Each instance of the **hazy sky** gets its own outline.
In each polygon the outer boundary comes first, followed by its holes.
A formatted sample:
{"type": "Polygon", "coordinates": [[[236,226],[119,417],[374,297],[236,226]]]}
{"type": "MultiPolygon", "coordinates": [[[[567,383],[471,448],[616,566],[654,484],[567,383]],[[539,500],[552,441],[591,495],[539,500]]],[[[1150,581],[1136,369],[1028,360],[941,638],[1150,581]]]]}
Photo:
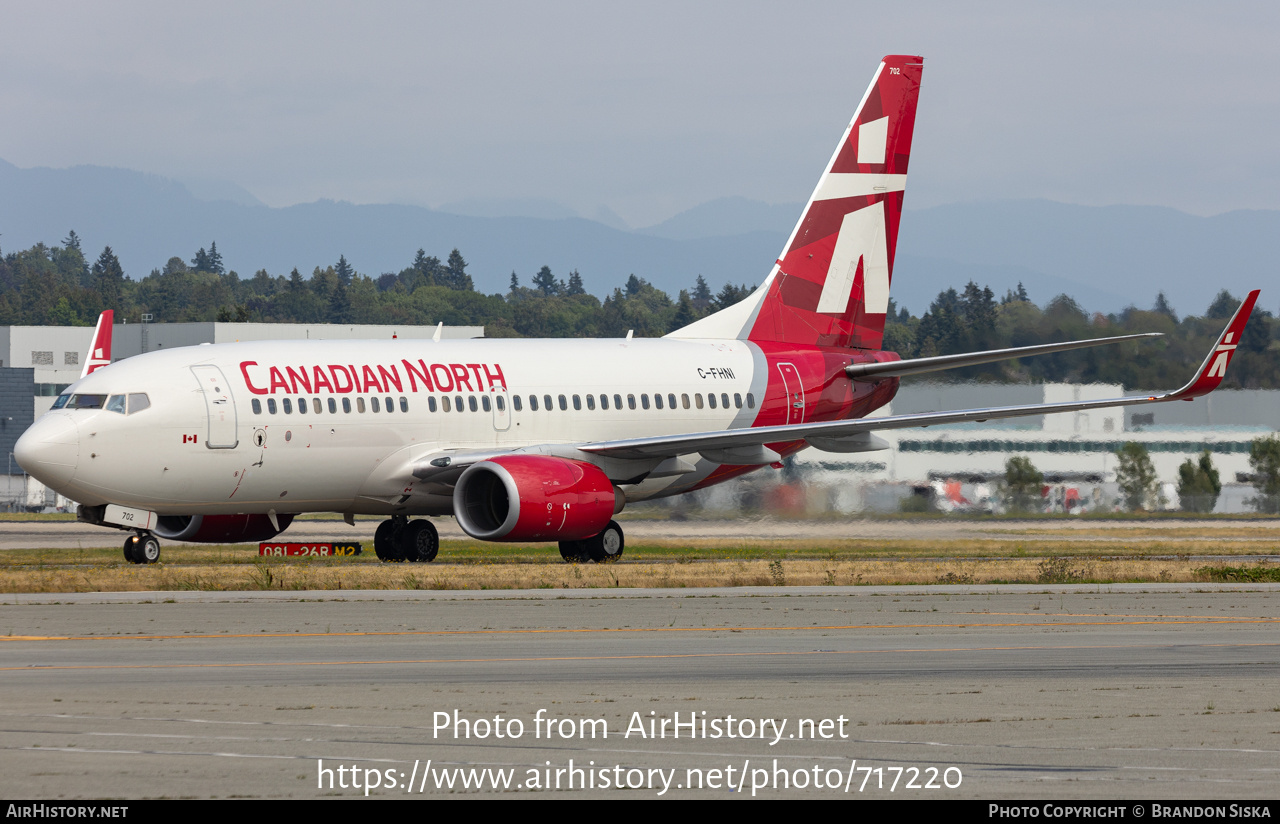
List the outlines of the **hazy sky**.
{"type": "Polygon", "coordinates": [[[275,206],[320,199],[431,204],[474,198],[547,198],[589,214],[604,204],[638,227],[718,196],[739,195],[772,203],[805,200],[883,53],[919,53],[926,59],[907,205],[915,207],[978,199],[1042,197],[1083,204],[1159,204],[1203,215],[1238,208],[1280,208],[1280,3],[959,3],[733,3],[469,2],[462,3],[66,2],[0,0],[5,37],[0,55],[0,157],[19,166],[113,165],[175,177],[228,179],[275,206]]]}

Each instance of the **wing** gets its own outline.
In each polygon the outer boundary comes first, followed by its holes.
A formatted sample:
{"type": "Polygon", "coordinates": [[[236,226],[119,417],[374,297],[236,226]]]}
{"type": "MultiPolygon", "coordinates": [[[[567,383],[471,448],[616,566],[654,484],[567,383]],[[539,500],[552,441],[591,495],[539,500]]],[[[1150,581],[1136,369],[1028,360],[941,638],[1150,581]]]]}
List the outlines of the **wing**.
{"type": "MultiPolygon", "coordinates": [[[[627,459],[673,458],[697,452],[714,461],[731,464],[763,464],[780,459],[767,445],[803,440],[824,451],[853,452],[884,448],[888,445],[873,436],[875,431],[967,422],[1109,407],[1190,400],[1213,391],[1221,382],[1259,293],[1256,289],[1242,302],[1200,368],[1188,383],[1176,391],[1150,397],[1124,397],[1092,401],[985,408],[803,424],[799,424],[599,442],[580,445],[578,449],[587,454],[627,459]]],[[[911,370],[912,364],[940,360],[931,358],[918,361],[901,361],[883,365],[908,367],[906,374],[934,369],[911,370]]],[[[961,361],[952,365],[966,365],[985,361],[963,360],[966,356],[949,356],[961,361]]]]}

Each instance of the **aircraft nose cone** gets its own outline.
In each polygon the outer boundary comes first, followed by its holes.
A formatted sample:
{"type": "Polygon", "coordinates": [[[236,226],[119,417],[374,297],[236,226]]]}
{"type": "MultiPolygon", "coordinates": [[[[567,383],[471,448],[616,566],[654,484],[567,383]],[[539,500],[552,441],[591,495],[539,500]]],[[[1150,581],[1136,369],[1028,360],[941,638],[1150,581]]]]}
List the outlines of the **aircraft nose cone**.
{"type": "Polygon", "coordinates": [[[45,415],[34,423],[18,440],[14,449],[14,456],[20,466],[29,474],[46,485],[56,490],[70,482],[74,475],[78,459],[79,443],[78,426],[69,415],[58,413],[45,415]]]}

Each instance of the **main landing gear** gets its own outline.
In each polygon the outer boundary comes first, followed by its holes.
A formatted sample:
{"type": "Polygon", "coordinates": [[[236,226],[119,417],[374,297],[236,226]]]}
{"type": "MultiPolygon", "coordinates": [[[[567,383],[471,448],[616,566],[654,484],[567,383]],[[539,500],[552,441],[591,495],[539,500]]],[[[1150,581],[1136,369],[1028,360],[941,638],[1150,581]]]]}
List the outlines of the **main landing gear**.
{"type": "Polygon", "coordinates": [[[406,516],[395,516],[379,524],[374,537],[374,546],[377,557],[384,562],[430,562],[438,555],[439,539],[437,530],[431,522],[424,519],[408,520],[406,516]]]}
{"type": "Polygon", "coordinates": [[[579,541],[563,541],[559,543],[560,552],[565,561],[571,563],[583,563],[589,560],[598,563],[611,563],[616,561],[622,556],[624,548],[624,538],[622,529],[616,521],[610,521],[604,530],[596,536],[579,541]]]}
{"type": "Polygon", "coordinates": [[[125,559],[133,564],[150,564],[158,562],[160,555],[160,542],[154,535],[146,531],[139,531],[129,537],[124,544],[123,551],[125,559]]]}

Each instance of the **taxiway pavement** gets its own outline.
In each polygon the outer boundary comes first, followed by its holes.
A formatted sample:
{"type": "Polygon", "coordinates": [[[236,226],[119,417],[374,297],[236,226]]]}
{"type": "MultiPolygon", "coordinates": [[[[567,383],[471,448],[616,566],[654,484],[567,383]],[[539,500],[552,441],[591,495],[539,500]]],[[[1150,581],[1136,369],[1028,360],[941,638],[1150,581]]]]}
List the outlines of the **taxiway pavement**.
{"type": "Polygon", "coordinates": [[[140,593],[0,596],[0,680],[0,787],[6,795],[47,799],[93,797],[310,797],[363,795],[336,772],[326,786],[324,769],[355,768],[358,784],[379,775],[375,796],[431,798],[460,793],[566,793],[654,798],[670,776],[666,797],[732,797],[755,793],[760,797],[840,795],[1007,798],[1269,798],[1280,778],[1280,586],[1117,585],[509,592],[140,593]],[[719,721],[722,735],[699,734],[661,721],[719,721]],[[959,788],[905,788],[914,767],[917,783],[961,776],[959,788]],[[642,789],[601,789],[605,775],[646,784],[642,789]],[[460,787],[472,770],[490,770],[483,789],[460,787]],[[510,788],[492,788],[493,771],[510,771],[510,788]],[[470,734],[453,736],[454,713],[470,734]]]}

